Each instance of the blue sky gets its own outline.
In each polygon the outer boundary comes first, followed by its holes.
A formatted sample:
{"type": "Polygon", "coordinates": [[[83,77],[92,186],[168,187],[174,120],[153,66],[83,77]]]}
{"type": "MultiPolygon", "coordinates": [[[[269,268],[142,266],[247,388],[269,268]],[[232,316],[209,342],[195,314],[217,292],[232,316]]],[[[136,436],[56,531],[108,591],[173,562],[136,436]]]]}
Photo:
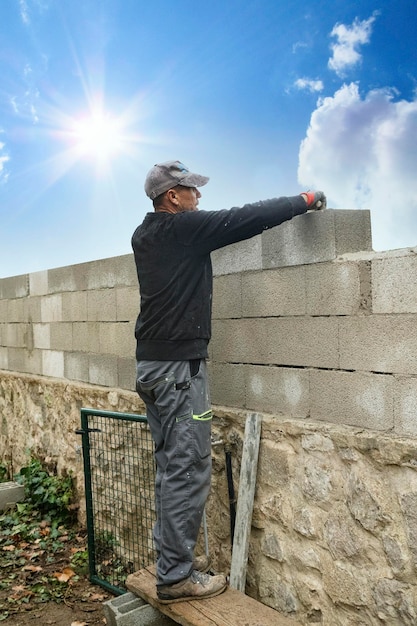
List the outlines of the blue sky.
{"type": "Polygon", "coordinates": [[[0,0],[0,278],[129,253],[131,234],[151,206],[142,188],[145,175],[154,163],[177,158],[199,173],[210,176],[210,183],[204,189],[199,208],[216,210],[281,195],[294,195],[307,188],[325,190],[330,208],[370,208],[375,250],[417,246],[417,13],[414,0],[293,1],[269,0],[154,0],[150,3],[140,0],[0,0]]]}

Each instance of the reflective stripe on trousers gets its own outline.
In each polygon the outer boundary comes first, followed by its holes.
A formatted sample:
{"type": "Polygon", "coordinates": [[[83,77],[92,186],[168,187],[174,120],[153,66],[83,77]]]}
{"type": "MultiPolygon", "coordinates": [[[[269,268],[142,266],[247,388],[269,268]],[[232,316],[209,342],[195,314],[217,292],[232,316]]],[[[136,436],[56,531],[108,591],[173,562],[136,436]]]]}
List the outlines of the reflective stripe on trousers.
{"type": "Polygon", "coordinates": [[[157,584],[171,584],[183,579],[191,573],[195,547],[205,504],[210,489],[211,469],[211,410],[207,377],[206,361],[202,359],[199,363],[194,361],[138,361],[137,366],[136,390],[146,405],[148,422],[155,444],[156,471],[155,492],[157,518],[154,528],[154,542],[158,554],[157,567],[157,584]]]}

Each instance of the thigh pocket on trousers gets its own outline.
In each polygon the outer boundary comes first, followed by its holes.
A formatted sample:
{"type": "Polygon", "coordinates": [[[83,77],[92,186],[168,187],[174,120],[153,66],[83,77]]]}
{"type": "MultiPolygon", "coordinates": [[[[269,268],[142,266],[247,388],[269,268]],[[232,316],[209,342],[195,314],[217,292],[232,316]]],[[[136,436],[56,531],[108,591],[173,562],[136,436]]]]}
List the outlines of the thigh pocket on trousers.
{"type": "Polygon", "coordinates": [[[176,417],[177,446],[177,454],[185,457],[190,456],[196,461],[204,458],[211,454],[211,410],[201,415],[193,415],[191,411],[186,415],[176,417]]]}

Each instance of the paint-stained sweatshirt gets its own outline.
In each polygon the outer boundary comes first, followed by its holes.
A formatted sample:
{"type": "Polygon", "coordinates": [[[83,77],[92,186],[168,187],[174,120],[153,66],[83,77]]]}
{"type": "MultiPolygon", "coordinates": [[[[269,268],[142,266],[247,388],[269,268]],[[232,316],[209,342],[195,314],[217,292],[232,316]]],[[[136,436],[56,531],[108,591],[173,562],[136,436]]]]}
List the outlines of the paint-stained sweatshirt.
{"type": "Polygon", "coordinates": [[[140,312],[136,322],[135,335],[137,341],[136,360],[187,360],[207,357],[207,348],[211,335],[212,280],[211,251],[251,237],[307,211],[307,204],[301,195],[273,199],[226,210],[214,211],[189,211],[173,214],[162,212],[148,213],[143,222],[134,232],[132,240],[140,291],[140,312]]]}

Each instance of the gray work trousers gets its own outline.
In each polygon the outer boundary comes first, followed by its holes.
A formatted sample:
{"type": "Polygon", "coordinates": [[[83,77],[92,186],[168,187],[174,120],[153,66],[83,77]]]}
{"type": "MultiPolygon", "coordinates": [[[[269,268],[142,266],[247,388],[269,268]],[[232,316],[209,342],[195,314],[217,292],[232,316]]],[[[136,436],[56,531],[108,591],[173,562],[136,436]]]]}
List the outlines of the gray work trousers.
{"type": "Polygon", "coordinates": [[[155,495],[157,519],[154,528],[154,538],[157,555],[157,585],[172,584],[190,576],[195,546],[210,485],[211,475],[211,410],[207,377],[206,363],[203,359],[199,361],[138,361],[137,366],[136,390],[146,404],[147,418],[155,445],[156,472],[155,495]]]}

